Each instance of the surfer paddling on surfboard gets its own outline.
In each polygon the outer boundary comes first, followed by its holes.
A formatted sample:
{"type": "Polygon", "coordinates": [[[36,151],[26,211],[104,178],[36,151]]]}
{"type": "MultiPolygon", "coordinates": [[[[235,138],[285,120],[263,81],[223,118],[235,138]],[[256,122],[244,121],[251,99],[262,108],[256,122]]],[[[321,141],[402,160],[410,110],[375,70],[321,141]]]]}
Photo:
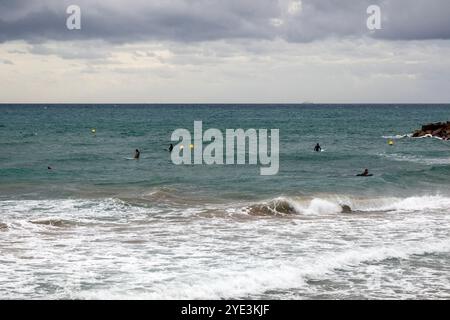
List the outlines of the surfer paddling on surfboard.
{"type": "Polygon", "coordinates": [[[371,174],[369,174],[369,170],[367,169],[365,169],[363,173],[356,175],[361,177],[365,177],[374,176],[371,174]]]}
{"type": "Polygon", "coordinates": [[[140,155],[140,151],[137,149],[136,148],[134,155],[134,159],[137,160],[139,159],[140,155]]]}

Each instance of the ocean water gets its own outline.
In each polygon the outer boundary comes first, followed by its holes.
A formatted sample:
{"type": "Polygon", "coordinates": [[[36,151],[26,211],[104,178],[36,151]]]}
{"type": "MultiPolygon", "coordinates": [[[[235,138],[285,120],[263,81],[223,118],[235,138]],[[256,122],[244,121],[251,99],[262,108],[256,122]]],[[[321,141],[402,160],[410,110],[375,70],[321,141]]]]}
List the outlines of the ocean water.
{"type": "Polygon", "coordinates": [[[450,105],[0,105],[0,299],[390,299],[450,299],[450,142],[431,138],[416,139],[406,136],[425,123],[450,120],[450,105]],[[259,176],[259,166],[245,165],[174,165],[167,150],[171,134],[177,128],[193,129],[194,120],[202,120],[204,129],[280,129],[280,171],[274,176],[259,176]],[[126,161],[137,147],[142,151],[140,161],[126,161]],[[355,177],[367,167],[374,176],[367,178],[355,177]],[[326,151],[320,153],[312,152],[318,141],[326,151]],[[388,146],[388,139],[394,139],[394,146],[388,146]]]}

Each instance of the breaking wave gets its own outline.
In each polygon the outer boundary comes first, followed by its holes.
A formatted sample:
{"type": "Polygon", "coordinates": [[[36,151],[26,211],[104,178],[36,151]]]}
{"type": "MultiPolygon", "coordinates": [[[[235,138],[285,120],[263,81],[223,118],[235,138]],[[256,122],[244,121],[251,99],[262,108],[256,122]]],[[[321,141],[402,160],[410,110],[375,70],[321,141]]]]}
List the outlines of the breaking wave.
{"type": "Polygon", "coordinates": [[[391,212],[404,213],[422,211],[429,211],[450,210],[450,197],[446,197],[437,195],[431,196],[420,196],[401,198],[391,197],[367,199],[342,196],[330,196],[328,197],[307,199],[303,198],[278,198],[261,203],[251,205],[244,208],[243,211],[250,215],[256,216],[279,215],[316,215],[346,213],[376,213],[391,212]]]}
{"type": "Polygon", "coordinates": [[[279,197],[255,203],[245,203],[232,201],[225,203],[208,203],[202,202],[194,204],[186,203],[183,208],[179,203],[172,206],[161,209],[157,203],[144,205],[136,204],[135,199],[130,202],[111,198],[105,199],[35,200],[20,200],[0,201],[0,211],[2,215],[2,222],[0,222],[0,230],[4,231],[19,228],[48,227],[69,228],[73,227],[134,222],[148,223],[151,219],[180,218],[225,218],[242,214],[254,217],[275,216],[287,217],[304,216],[320,216],[344,214],[394,213],[435,212],[450,212],[450,197],[439,195],[427,195],[402,198],[396,197],[364,198],[342,195],[321,195],[313,197],[279,197]]]}
{"type": "Polygon", "coordinates": [[[411,133],[407,134],[401,135],[385,135],[381,137],[384,139],[398,139],[411,138],[413,134],[411,133]]]}
{"type": "Polygon", "coordinates": [[[385,135],[381,137],[384,139],[393,139],[395,140],[407,138],[419,139],[428,138],[434,138],[440,140],[445,141],[443,138],[436,136],[431,135],[433,134],[426,134],[422,136],[418,137],[413,137],[413,134],[411,133],[407,133],[409,134],[399,135],[385,135]]]}
{"type": "Polygon", "coordinates": [[[244,208],[244,211],[250,215],[258,216],[273,215],[285,215],[300,214],[311,215],[318,214],[337,213],[342,212],[343,208],[337,203],[324,199],[316,198],[309,201],[301,200],[296,200],[292,198],[277,198],[264,203],[251,205],[244,208]]]}

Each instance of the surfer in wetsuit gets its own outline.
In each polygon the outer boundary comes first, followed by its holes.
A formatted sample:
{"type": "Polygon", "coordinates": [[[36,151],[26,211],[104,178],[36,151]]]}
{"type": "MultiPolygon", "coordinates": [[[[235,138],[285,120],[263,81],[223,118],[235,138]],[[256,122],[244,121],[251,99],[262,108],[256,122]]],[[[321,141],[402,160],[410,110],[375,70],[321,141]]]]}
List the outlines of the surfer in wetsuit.
{"type": "Polygon", "coordinates": [[[173,145],[174,144],[170,144],[169,148],[168,149],[169,152],[172,152],[173,148],[174,148],[173,145]]]}
{"type": "Polygon", "coordinates": [[[140,156],[140,151],[137,149],[135,150],[134,159],[138,160],[140,156]]]}
{"type": "Polygon", "coordinates": [[[356,175],[359,176],[370,176],[369,171],[368,169],[365,169],[363,173],[356,175]]]}
{"type": "Polygon", "coordinates": [[[318,142],[314,148],[315,153],[316,152],[320,152],[322,150],[320,145],[319,144],[318,142]]]}

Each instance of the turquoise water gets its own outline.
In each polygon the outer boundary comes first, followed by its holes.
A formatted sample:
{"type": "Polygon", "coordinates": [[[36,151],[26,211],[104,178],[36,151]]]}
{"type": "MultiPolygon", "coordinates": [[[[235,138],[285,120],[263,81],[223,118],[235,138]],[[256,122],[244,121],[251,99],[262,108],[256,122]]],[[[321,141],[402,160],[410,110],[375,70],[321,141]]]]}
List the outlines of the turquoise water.
{"type": "MultiPolygon", "coordinates": [[[[89,190],[112,192],[125,189],[136,190],[160,186],[193,191],[216,197],[236,198],[264,198],[268,196],[342,192],[352,194],[396,194],[413,195],[417,192],[438,192],[446,189],[450,164],[448,143],[433,139],[401,139],[391,148],[384,137],[410,133],[425,123],[449,119],[450,106],[386,106],[354,105],[350,106],[330,105],[294,106],[253,105],[235,106],[205,105],[195,106],[191,105],[113,106],[109,105],[79,106],[56,105],[44,106],[14,106],[2,105],[0,109],[1,114],[0,133],[0,172],[2,179],[1,187],[7,193],[8,185],[15,185],[27,191],[37,192],[44,197],[66,197],[89,190]],[[225,128],[280,128],[280,170],[278,176],[259,177],[258,166],[174,166],[164,149],[169,145],[171,133],[178,128],[186,128],[193,132],[193,120],[202,120],[204,129],[217,128],[225,132],[225,128]],[[369,167],[374,175],[374,179],[355,179],[354,175],[369,167]],[[138,162],[125,161],[124,157],[132,157],[135,147],[142,151],[142,159],[138,162]],[[325,152],[318,154],[311,152],[316,142],[320,142],[325,152]],[[96,128],[96,134],[91,134],[91,128],[96,128]],[[49,173],[46,166],[50,166],[54,169],[49,173]]],[[[27,193],[15,192],[7,197],[23,196],[27,193]]]]}
{"type": "Polygon", "coordinates": [[[404,136],[426,123],[450,120],[450,105],[0,105],[0,298],[182,298],[285,298],[289,299],[332,298],[449,298],[450,146],[450,142],[433,138],[415,139],[404,136]],[[192,131],[195,120],[203,120],[203,129],[280,129],[279,174],[261,177],[258,165],[173,165],[167,149],[174,129],[185,128],[192,131]],[[140,161],[127,161],[137,147],[142,152],[140,161]],[[354,177],[366,167],[375,175],[369,178],[354,177]],[[320,153],[312,152],[317,141],[325,151],[320,153]],[[388,146],[388,138],[395,141],[394,146],[388,146]]]}

